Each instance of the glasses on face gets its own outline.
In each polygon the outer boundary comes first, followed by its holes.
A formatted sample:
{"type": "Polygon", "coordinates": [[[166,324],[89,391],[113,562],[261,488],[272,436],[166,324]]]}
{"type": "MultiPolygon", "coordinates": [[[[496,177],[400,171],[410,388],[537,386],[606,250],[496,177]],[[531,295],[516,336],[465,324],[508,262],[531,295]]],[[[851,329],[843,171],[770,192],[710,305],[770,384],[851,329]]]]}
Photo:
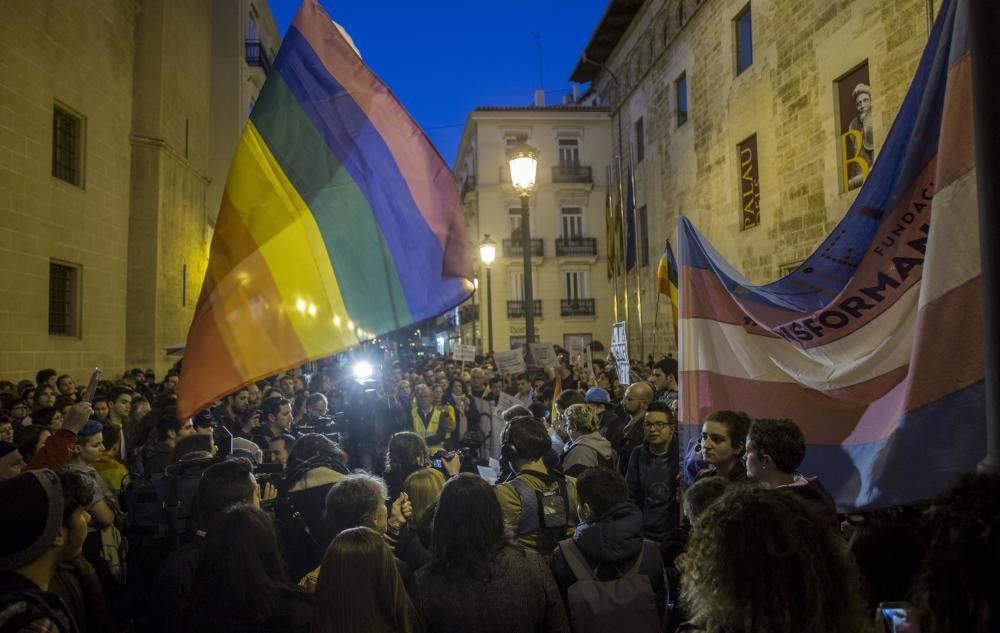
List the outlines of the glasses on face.
{"type": "Polygon", "coordinates": [[[658,431],[662,430],[665,428],[674,426],[669,422],[645,422],[644,425],[647,430],[658,431]]]}

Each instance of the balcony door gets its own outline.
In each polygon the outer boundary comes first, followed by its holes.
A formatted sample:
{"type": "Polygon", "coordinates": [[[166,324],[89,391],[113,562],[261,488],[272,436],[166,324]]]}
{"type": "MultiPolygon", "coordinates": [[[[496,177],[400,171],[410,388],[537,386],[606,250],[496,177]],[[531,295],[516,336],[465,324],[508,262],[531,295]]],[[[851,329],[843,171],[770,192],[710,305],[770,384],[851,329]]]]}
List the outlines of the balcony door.
{"type": "Polygon", "coordinates": [[[562,226],[561,237],[565,240],[571,240],[578,239],[584,236],[582,208],[576,207],[563,207],[561,210],[561,218],[562,226]]]}
{"type": "Polygon", "coordinates": [[[587,271],[565,271],[563,274],[563,299],[570,300],[577,300],[590,298],[589,291],[589,275],[587,271]]]}
{"type": "Polygon", "coordinates": [[[579,165],[579,145],[577,139],[558,139],[559,151],[559,165],[566,167],[575,167],[579,165]]]}

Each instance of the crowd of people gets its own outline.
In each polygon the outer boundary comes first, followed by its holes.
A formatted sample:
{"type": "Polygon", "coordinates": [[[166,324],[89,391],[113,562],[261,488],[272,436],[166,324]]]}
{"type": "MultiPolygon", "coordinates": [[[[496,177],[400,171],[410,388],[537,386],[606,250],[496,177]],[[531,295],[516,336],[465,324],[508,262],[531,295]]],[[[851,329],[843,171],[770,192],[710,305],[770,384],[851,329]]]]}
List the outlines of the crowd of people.
{"type": "Polygon", "coordinates": [[[347,360],[329,359],[243,386],[189,420],[177,417],[176,396],[181,364],[157,382],[154,372],[134,369],[88,393],[83,380],[48,368],[21,382],[0,381],[0,629],[3,633],[238,632],[652,632],[768,633],[884,631],[981,632],[1000,630],[1000,593],[990,588],[1000,566],[1000,474],[969,475],[938,499],[916,506],[843,516],[820,480],[799,471],[807,446],[795,420],[750,418],[739,411],[715,411],[699,421],[701,435],[683,443],[678,430],[677,362],[670,358],[633,362],[628,383],[621,383],[611,361],[576,362],[558,348],[559,366],[504,377],[487,357],[470,364],[431,354],[375,359],[376,375],[356,377],[347,360]]]}

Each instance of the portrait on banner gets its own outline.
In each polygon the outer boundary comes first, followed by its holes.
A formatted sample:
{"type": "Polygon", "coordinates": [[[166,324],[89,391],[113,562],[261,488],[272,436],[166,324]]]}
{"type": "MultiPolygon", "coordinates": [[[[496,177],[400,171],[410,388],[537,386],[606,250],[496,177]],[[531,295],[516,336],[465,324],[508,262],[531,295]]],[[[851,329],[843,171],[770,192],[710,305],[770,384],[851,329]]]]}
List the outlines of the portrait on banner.
{"type": "Polygon", "coordinates": [[[842,191],[849,191],[860,187],[867,178],[875,158],[875,149],[873,127],[872,95],[868,64],[866,62],[837,81],[837,87],[839,110],[839,143],[840,171],[842,191]]]}

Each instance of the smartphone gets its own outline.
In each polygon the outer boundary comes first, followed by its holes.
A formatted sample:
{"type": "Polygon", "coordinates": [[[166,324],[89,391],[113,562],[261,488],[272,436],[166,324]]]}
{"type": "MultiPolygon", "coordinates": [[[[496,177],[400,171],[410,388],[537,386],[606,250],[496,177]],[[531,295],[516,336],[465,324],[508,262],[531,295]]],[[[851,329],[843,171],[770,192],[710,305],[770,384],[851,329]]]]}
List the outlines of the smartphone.
{"type": "Polygon", "coordinates": [[[887,633],[920,633],[919,625],[912,604],[905,602],[883,602],[878,605],[877,612],[878,617],[883,625],[883,630],[887,633]]]}
{"type": "Polygon", "coordinates": [[[96,367],[90,379],[85,395],[85,401],[92,404],[94,399],[101,375],[101,370],[96,367]]]}

